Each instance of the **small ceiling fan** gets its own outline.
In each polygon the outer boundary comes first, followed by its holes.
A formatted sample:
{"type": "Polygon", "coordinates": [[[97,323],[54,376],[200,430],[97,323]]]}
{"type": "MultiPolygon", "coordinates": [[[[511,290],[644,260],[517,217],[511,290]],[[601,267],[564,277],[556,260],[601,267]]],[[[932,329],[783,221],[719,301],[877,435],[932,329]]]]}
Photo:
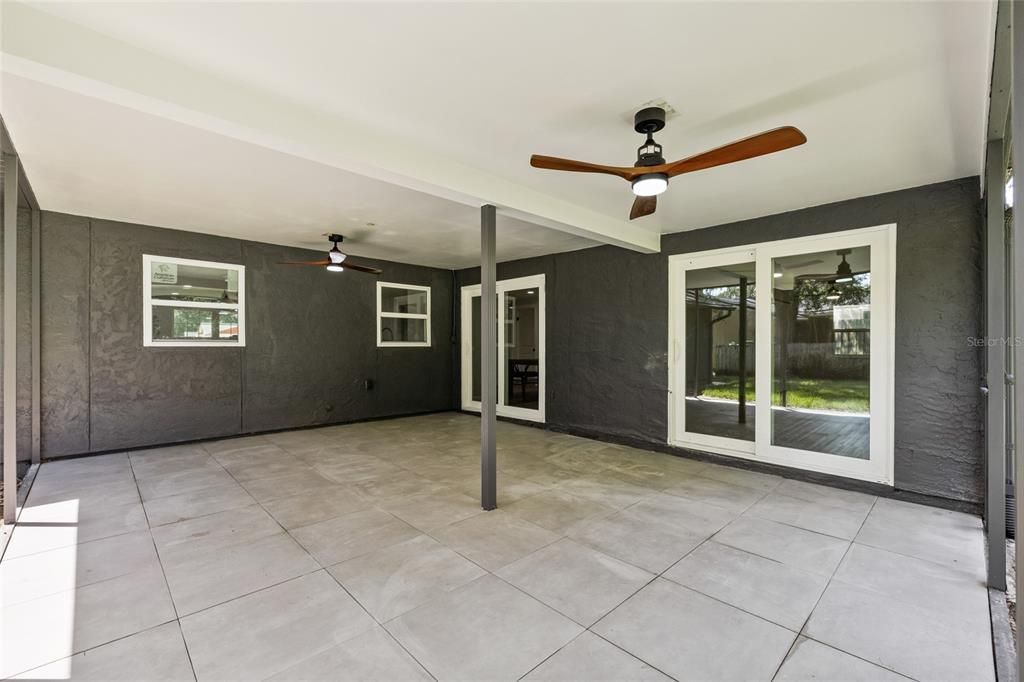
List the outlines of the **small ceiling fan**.
{"type": "Polygon", "coordinates": [[[827,273],[799,275],[796,279],[803,279],[841,284],[854,281],[854,273],[851,266],[846,259],[847,255],[851,254],[853,250],[848,248],[835,251],[836,255],[841,257],[841,261],[837,267],[836,273],[827,273]]]}
{"type": "Polygon", "coordinates": [[[647,107],[634,115],[634,129],[647,137],[637,151],[637,160],[632,167],[610,166],[534,154],[530,162],[533,167],[554,170],[615,175],[630,182],[636,198],[630,212],[630,220],[653,214],[657,206],[657,196],[667,189],[669,179],[679,175],[752,158],[798,146],[806,142],[806,137],[798,128],[787,126],[771,130],[674,162],[666,163],[661,148],[652,135],[665,127],[665,110],[660,107],[647,107]]]}
{"type": "Polygon", "coordinates": [[[342,235],[334,234],[326,235],[333,245],[327,253],[327,258],[313,261],[296,261],[278,262],[278,264],[291,265],[316,266],[325,267],[326,271],[339,272],[349,270],[376,275],[383,273],[380,269],[355,264],[348,260],[347,254],[341,252],[337,245],[345,239],[342,235]]]}

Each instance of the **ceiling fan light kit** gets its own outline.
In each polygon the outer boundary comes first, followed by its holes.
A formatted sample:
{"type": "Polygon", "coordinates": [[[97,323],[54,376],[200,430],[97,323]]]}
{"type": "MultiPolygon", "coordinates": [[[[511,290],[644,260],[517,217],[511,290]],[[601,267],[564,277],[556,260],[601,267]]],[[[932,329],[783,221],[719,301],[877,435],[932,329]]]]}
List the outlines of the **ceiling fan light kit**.
{"type": "Polygon", "coordinates": [[[654,173],[655,174],[645,174],[638,177],[632,182],[632,189],[634,194],[639,197],[649,197],[656,196],[664,192],[668,186],[668,179],[666,175],[654,173]]]}
{"type": "Polygon", "coordinates": [[[533,167],[551,170],[607,174],[630,181],[635,199],[630,212],[630,220],[653,214],[657,207],[657,196],[667,190],[669,179],[678,175],[736,162],[799,146],[806,142],[806,136],[797,128],[789,126],[774,129],[674,162],[666,163],[660,146],[652,136],[665,127],[666,112],[662,107],[652,106],[639,110],[634,117],[634,129],[647,137],[637,150],[637,159],[632,167],[617,167],[533,154],[530,162],[533,167]]]}

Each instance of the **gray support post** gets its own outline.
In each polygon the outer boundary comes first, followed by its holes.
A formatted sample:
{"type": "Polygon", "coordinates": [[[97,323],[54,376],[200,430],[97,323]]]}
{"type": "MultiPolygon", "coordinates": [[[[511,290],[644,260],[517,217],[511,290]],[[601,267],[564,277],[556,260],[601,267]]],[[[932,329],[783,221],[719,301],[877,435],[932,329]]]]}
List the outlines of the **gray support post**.
{"type": "Polygon", "coordinates": [[[738,423],[746,424],[746,389],[745,385],[746,375],[747,314],[747,303],[748,281],[746,277],[740,277],[739,282],[739,314],[738,325],[739,329],[738,368],[738,423]]]}
{"type": "MultiPolygon", "coordinates": [[[[1011,4],[1012,18],[1012,96],[1011,100],[1012,120],[1011,136],[1015,169],[1024,164],[1024,14],[1018,1],[1011,4]]],[[[1012,267],[1014,274],[1012,287],[1016,292],[1024,291],[1024,182],[1018,182],[1016,176],[1021,174],[1015,170],[1013,225],[1013,250],[1012,267]]],[[[1017,448],[1014,464],[1015,472],[1014,482],[1016,500],[1021,500],[1024,495],[1024,458],[1021,446],[1024,441],[1024,390],[1015,390],[1015,422],[1014,429],[1017,448]]],[[[1018,510],[1016,517],[1016,582],[1021,585],[1020,567],[1024,564],[1024,515],[1018,510]]],[[[1024,344],[1015,339],[1010,339],[1016,373],[1024,367],[1024,344]]],[[[1016,294],[1012,314],[1018,331],[1024,322],[1024,296],[1016,294]]],[[[1020,657],[1024,649],[1024,628],[1017,627],[1018,681],[1024,682],[1024,669],[1020,657]]]]}
{"type": "Polygon", "coordinates": [[[481,505],[484,510],[496,509],[496,428],[497,332],[496,267],[496,206],[484,204],[481,208],[481,304],[480,314],[481,334],[481,365],[480,369],[481,385],[481,505]]]}
{"type": "Polygon", "coordinates": [[[988,537],[988,587],[1000,590],[1006,590],[1006,437],[1005,426],[1006,368],[1005,357],[1008,347],[995,341],[1002,337],[1006,328],[1005,313],[1005,232],[1003,139],[988,142],[986,161],[986,339],[986,371],[987,399],[986,442],[987,464],[986,525],[988,537]]]}
{"type": "Polygon", "coordinates": [[[33,207],[31,229],[31,439],[31,460],[33,464],[39,464],[41,460],[41,211],[33,207]]]}
{"type": "Polygon", "coordinates": [[[13,524],[15,520],[17,499],[17,478],[16,369],[17,347],[16,343],[17,245],[18,173],[18,156],[11,154],[3,154],[3,177],[4,187],[2,211],[3,215],[3,374],[2,385],[3,407],[3,448],[4,524],[13,524]]]}

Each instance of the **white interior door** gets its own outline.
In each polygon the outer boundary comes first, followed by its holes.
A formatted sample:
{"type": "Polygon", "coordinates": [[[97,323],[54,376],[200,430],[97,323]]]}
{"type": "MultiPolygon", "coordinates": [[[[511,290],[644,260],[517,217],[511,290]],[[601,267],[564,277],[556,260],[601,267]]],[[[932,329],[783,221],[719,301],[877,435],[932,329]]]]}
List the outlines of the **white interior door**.
{"type": "Polygon", "coordinates": [[[883,483],[892,484],[892,428],[895,225],[670,258],[670,442],[677,445],[883,483]]]}
{"type": "MultiPolygon", "coordinates": [[[[497,411],[498,415],[533,421],[543,422],[545,418],[545,298],[544,274],[527,277],[498,281],[496,286],[498,318],[497,341],[498,346],[497,411]]],[[[461,401],[463,409],[480,411],[480,285],[462,287],[461,296],[461,401]]]]}

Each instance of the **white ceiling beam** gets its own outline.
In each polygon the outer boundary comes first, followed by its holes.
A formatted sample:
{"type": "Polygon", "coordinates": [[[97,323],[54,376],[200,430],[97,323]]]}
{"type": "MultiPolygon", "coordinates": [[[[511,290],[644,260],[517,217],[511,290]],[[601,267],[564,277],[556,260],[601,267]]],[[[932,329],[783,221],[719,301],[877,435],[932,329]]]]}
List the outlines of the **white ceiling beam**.
{"type": "Polygon", "coordinates": [[[645,253],[660,251],[660,234],[446,158],[409,142],[386,138],[331,113],[305,107],[300,104],[184,65],[19,3],[3,2],[0,68],[5,72],[337,168],[469,205],[495,204],[502,213],[550,228],[645,253]]]}

